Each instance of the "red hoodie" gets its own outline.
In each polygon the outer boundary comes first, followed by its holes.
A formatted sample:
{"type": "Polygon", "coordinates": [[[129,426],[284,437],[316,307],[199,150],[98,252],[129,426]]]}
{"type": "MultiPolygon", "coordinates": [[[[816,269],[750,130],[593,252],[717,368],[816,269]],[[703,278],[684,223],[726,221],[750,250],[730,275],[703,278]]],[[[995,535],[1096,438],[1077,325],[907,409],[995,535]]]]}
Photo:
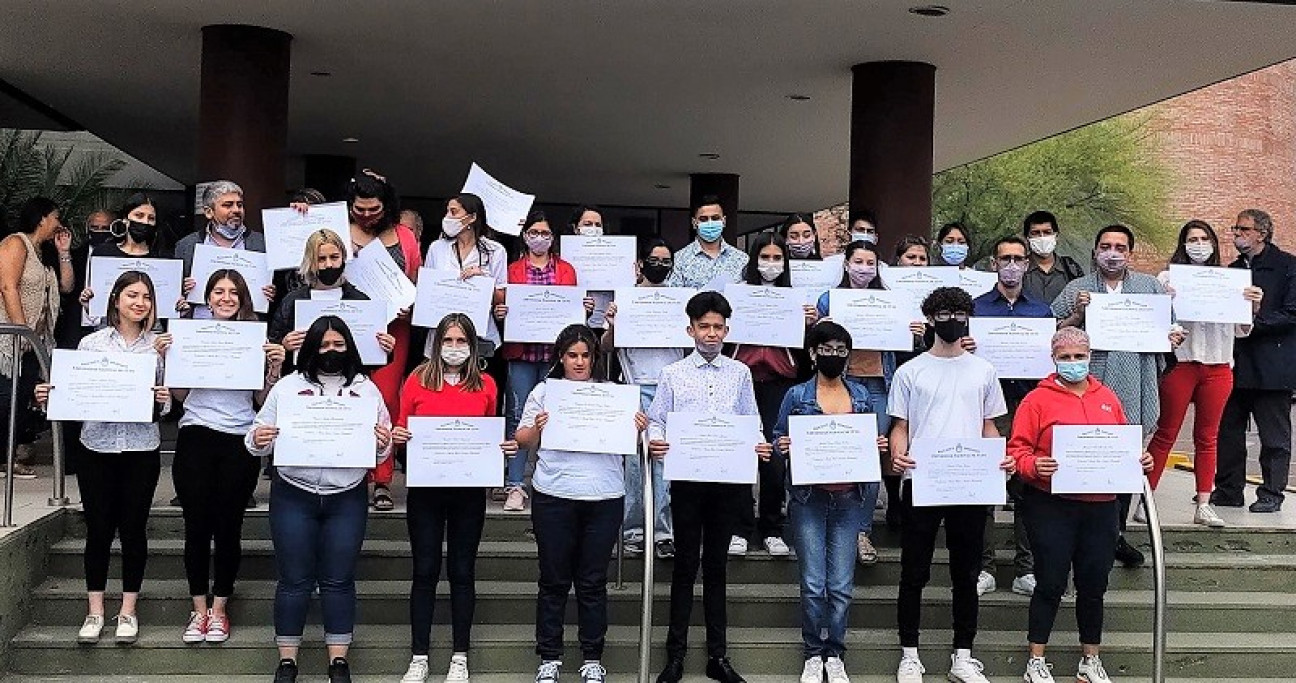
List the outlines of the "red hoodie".
{"type": "MultiPolygon", "coordinates": [[[[1015,460],[1018,474],[1024,482],[1044,491],[1051,492],[1051,481],[1040,476],[1036,470],[1036,460],[1041,457],[1050,457],[1053,439],[1052,434],[1054,425],[1125,425],[1127,420],[1120,402],[1114,392],[1093,376],[1089,376],[1089,386],[1083,396],[1079,396],[1063,386],[1054,373],[1046,378],[1022,400],[1014,418],[1011,435],[1006,450],[1015,460]]],[[[1114,494],[1058,494],[1065,498],[1089,502],[1103,502],[1116,499],[1114,494]]]]}

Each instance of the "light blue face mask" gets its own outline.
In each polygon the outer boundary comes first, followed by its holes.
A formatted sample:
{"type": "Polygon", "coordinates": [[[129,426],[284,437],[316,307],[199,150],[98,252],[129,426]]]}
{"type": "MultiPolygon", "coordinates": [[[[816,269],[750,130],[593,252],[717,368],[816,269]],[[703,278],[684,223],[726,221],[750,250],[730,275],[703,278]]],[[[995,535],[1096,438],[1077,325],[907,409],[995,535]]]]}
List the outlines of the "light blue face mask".
{"type": "Polygon", "coordinates": [[[851,241],[861,241],[867,244],[875,244],[877,240],[877,235],[873,233],[851,232],[851,241]]]}
{"type": "Polygon", "coordinates": [[[943,260],[950,265],[961,265],[968,256],[969,248],[966,244],[951,243],[951,244],[941,244],[941,252],[943,260]]]}
{"type": "Polygon", "coordinates": [[[699,237],[704,241],[710,243],[717,241],[723,235],[724,224],[724,220],[713,220],[709,221],[699,222],[697,228],[699,237]]]}
{"type": "Polygon", "coordinates": [[[1060,378],[1067,382],[1076,383],[1083,381],[1089,374],[1089,360],[1082,360],[1078,361],[1060,361],[1056,363],[1057,372],[1060,378]]]}

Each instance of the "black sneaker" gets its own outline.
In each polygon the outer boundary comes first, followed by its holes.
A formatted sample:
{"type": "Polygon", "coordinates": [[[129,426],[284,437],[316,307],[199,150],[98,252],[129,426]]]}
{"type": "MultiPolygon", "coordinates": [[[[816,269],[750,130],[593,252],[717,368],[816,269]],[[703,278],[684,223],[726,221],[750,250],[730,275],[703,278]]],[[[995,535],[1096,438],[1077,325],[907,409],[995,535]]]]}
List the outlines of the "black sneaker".
{"type": "Polygon", "coordinates": [[[727,657],[713,657],[708,660],[706,671],[706,676],[722,683],[746,683],[745,679],[740,675],[736,671],[727,657]]]}
{"type": "Polygon", "coordinates": [[[1135,568],[1143,566],[1145,562],[1144,556],[1140,551],[1129,544],[1122,535],[1118,541],[1115,551],[1115,559],[1127,568],[1135,568]]]}
{"type": "Polygon", "coordinates": [[[656,680],[656,683],[679,683],[683,676],[684,661],[682,657],[677,658],[670,658],[656,680]]]}
{"type": "Polygon", "coordinates": [[[1216,507],[1227,507],[1240,508],[1245,505],[1245,500],[1241,497],[1234,498],[1223,494],[1217,490],[1210,495],[1209,502],[1216,507]]]}
{"type": "Polygon", "coordinates": [[[328,668],[329,683],[351,683],[352,680],[347,659],[340,657],[333,659],[328,668]]]}
{"type": "Polygon", "coordinates": [[[1275,513],[1280,511],[1282,506],[1282,500],[1271,497],[1267,497],[1258,499],[1248,507],[1249,511],[1253,513],[1275,513]]]}
{"type": "Polygon", "coordinates": [[[274,683],[295,683],[298,675],[298,668],[296,662],[291,659],[282,659],[279,664],[274,676],[274,683]]]}
{"type": "Polygon", "coordinates": [[[666,539],[655,542],[655,554],[658,559],[672,559],[675,555],[675,547],[672,539],[666,539]]]}

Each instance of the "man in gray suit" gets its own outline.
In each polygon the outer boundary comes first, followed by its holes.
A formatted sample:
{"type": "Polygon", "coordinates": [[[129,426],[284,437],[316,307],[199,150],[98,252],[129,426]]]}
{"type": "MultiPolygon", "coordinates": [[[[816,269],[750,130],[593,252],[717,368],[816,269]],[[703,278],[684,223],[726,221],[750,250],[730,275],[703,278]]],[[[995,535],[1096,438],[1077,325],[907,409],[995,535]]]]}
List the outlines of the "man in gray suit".
{"type": "MultiPolygon", "coordinates": [[[[184,261],[183,295],[188,296],[193,288],[200,285],[191,275],[195,246],[201,244],[223,248],[242,249],[265,253],[264,235],[250,229],[244,223],[243,189],[233,181],[221,180],[210,184],[206,187],[201,200],[207,224],[203,230],[192,233],[179,240],[175,247],[175,257],[184,261]]],[[[210,314],[205,304],[194,305],[194,318],[208,318],[210,314]]],[[[268,299],[274,300],[275,286],[267,285],[261,289],[268,299]]]]}

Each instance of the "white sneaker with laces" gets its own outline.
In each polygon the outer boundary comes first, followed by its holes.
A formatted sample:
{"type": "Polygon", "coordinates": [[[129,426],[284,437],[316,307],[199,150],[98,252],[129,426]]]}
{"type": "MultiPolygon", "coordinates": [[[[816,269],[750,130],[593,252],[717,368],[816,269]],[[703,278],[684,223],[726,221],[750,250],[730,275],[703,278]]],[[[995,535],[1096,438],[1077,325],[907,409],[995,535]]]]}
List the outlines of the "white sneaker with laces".
{"type": "Polygon", "coordinates": [[[1226,527],[1226,523],[1209,503],[1197,504],[1194,516],[1194,523],[1212,528],[1222,528],[1226,527]]]}
{"type": "Polygon", "coordinates": [[[926,671],[919,658],[902,657],[898,667],[896,679],[898,683],[923,683],[923,675],[926,671]]]}
{"type": "Polygon", "coordinates": [[[824,664],[824,668],[827,678],[828,683],[850,683],[850,680],[846,672],[843,661],[838,657],[828,657],[824,664]]]}
{"type": "Polygon", "coordinates": [[[104,615],[97,615],[91,614],[86,616],[85,620],[78,633],[78,642],[88,644],[94,643],[98,641],[100,637],[105,623],[104,615]]]}
{"type": "Polygon", "coordinates": [[[1020,595],[1031,596],[1035,591],[1037,585],[1036,576],[1032,573],[1015,578],[1011,587],[1012,592],[1020,595]]]}
{"type": "Polygon", "coordinates": [[[732,536],[728,549],[728,555],[733,556],[746,556],[748,549],[748,543],[746,539],[738,536],[732,536]]]}
{"type": "Polygon", "coordinates": [[[805,660],[802,672],[800,676],[800,683],[823,683],[825,666],[822,658],[816,655],[805,660]]]}
{"type": "Polygon", "coordinates": [[[188,623],[182,635],[182,642],[191,644],[205,642],[208,629],[208,621],[206,613],[195,612],[191,612],[188,623]]]}
{"type": "Polygon", "coordinates": [[[139,629],[138,618],[134,615],[127,615],[119,614],[117,617],[117,625],[115,633],[115,639],[118,644],[132,644],[136,642],[138,638],[139,629]]]}
{"type": "Polygon", "coordinates": [[[1100,659],[1097,655],[1083,656],[1078,667],[1077,677],[1077,683],[1111,683],[1111,679],[1107,675],[1100,659]]]}
{"type": "Polygon", "coordinates": [[[558,683],[560,671],[561,662],[556,660],[544,661],[539,665],[535,681],[537,683],[558,683]]]}
{"type": "Polygon", "coordinates": [[[1051,674],[1051,664],[1048,664],[1044,657],[1029,657],[1025,672],[1023,676],[1024,683],[1054,683],[1054,679],[1051,674]]]}
{"type": "Polygon", "coordinates": [[[960,658],[955,655],[951,655],[951,667],[946,678],[952,683],[990,683],[983,673],[984,667],[980,661],[970,657],[960,658]]]}
{"type": "Polygon", "coordinates": [[[452,655],[447,673],[444,680],[447,683],[467,683],[470,679],[467,656],[465,653],[456,653],[452,655]]]}
{"type": "Polygon", "coordinates": [[[789,547],[783,539],[779,537],[767,537],[763,539],[763,544],[769,555],[779,557],[785,557],[790,555],[791,551],[789,547]]]}
{"type": "Polygon", "coordinates": [[[978,576],[976,587],[978,596],[981,596],[990,593],[995,592],[997,588],[996,578],[988,572],[981,571],[978,576]]]}
{"type": "Polygon", "coordinates": [[[581,677],[582,683],[605,683],[607,672],[605,668],[598,662],[586,662],[579,671],[581,677]]]}
{"type": "Polygon", "coordinates": [[[430,668],[427,657],[413,657],[408,669],[401,679],[401,683],[424,683],[428,677],[430,668]]]}
{"type": "Polygon", "coordinates": [[[1133,514],[1133,521],[1137,523],[1146,524],[1148,522],[1146,509],[1144,502],[1140,499],[1136,508],[1133,514]]]}

